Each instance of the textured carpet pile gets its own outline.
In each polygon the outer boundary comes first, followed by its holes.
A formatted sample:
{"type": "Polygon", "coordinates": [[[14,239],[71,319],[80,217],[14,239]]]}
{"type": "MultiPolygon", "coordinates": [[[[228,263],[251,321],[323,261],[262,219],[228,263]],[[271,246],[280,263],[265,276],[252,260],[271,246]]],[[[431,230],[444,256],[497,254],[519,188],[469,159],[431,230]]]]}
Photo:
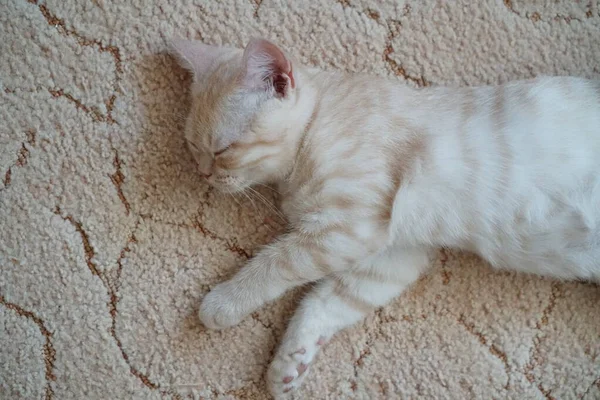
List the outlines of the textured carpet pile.
{"type": "MultiPolygon", "coordinates": [[[[600,12],[597,1],[535,0],[388,1],[178,0],[152,1],[0,0],[0,399],[266,399],[263,375],[302,290],[292,292],[248,317],[239,326],[220,332],[206,332],[197,319],[198,302],[209,289],[235,271],[255,250],[283,229],[275,213],[255,200],[226,198],[208,189],[195,173],[182,139],[183,117],[187,111],[189,76],[166,53],[167,38],[178,36],[241,47],[251,36],[264,36],[280,43],[305,63],[327,69],[366,72],[388,76],[413,86],[489,84],[541,75],[571,75],[600,78],[600,12]]],[[[584,399],[600,399],[600,289],[592,284],[555,282],[530,276],[493,272],[480,260],[467,254],[440,251],[432,272],[403,296],[337,337],[323,349],[297,399],[445,398],[584,399]]],[[[277,202],[267,189],[262,194],[277,202]]]]}

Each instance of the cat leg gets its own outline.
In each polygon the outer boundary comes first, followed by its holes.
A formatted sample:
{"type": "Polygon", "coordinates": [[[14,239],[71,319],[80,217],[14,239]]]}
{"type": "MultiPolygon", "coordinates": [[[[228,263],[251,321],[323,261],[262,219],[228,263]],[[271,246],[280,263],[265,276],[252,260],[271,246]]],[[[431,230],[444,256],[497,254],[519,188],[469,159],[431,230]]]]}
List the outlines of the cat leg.
{"type": "Polygon", "coordinates": [[[389,251],[357,266],[351,271],[337,273],[323,280],[308,294],[291,320],[277,353],[267,372],[267,382],[272,395],[276,398],[300,385],[306,376],[310,365],[322,345],[338,331],[363,319],[366,314],[387,303],[402,292],[405,288],[415,281],[429,265],[428,252],[420,249],[404,249],[389,251]]]}
{"type": "MultiPolygon", "coordinates": [[[[204,325],[211,329],[222,329],[237,324],[240,320],[266,303],[278,297],[290,288],[320,279],[332,273],[346,269],[347,265],[340,262],[337,257],[338,254],[323,247],[316,236],[312,238],[292,232],[281,237],[273,244],[262,250],[241,269],[233,278],[214,287],[204,298],[200,307],[199,316],[204,325]]],[[[361,249],[358,244],[356,248],[361,249]]]]}

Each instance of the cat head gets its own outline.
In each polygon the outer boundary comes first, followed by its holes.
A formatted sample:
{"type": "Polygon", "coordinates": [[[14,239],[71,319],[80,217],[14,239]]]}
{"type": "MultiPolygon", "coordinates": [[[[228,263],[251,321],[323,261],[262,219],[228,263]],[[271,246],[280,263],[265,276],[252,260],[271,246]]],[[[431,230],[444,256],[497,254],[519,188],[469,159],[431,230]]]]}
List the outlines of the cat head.
{"type": "Polygon", "coordinates": [[[224,191],[236,192],[256,183],[269,183],[279,181],[289,171],[295,152],[294,118],[297,95],[297,75],[291,61],[279,47],[264,39],[252,39],[244,50],[211,46],[199,42],[178,39],[172,42],[172,49],[182,65],[193,73],[191,110],[186,123],[185,134],[188,145],[197,163],[199,173],[206,177],[210,184],[224,191]]]}

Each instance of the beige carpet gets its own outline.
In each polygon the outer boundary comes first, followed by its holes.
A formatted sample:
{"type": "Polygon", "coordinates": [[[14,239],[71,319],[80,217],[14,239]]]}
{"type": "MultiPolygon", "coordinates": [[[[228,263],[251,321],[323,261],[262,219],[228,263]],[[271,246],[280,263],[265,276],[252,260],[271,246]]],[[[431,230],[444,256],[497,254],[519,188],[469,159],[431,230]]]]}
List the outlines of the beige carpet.
{"type": "MultiPolygon", "coordinates": [[[[200,38],[209,43],[242,46],[252,35],[263,35],[283,44],[306,63],[325,68],[389,75],[413,85],[494,83],[541,74],[567,74],[600,78],[600,12],[597,1],[575,0],[398,1],[326,0],[317,2],[272,0],[216,1],[0,0],[0,366],[0,399],[126,399],[183,398],[267,399],[262,377],[301,291],[289,294],[225,332],[207,332],[196,319],[199,301],[209,288],[236,270],[253,251],[282,228],[269,209],[241,197],[239,203],[210,191],[194,173],[182,140],[182,115],[186,113],[189,78],[165,52],[167,39],[173,35],[200,38]]],[[[447,399],[600,399],[600,288],[589,284],[563,284],[529,276],[494,273],[479,260],[466,254],[440,252],[434,271],[398,300],[335,338],[320,355],[298,399],[442,398],[447,399]]]]}

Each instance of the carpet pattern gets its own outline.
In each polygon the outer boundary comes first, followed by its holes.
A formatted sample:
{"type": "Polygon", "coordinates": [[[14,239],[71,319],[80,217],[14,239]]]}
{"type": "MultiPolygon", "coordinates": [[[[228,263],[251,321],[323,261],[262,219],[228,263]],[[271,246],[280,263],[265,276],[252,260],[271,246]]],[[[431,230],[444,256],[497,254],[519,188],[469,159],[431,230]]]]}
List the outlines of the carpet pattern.
{"type": "MultiPolygon", "coordinates": [[[[183,146],[182,133],[190,78],[166,52],[167,39],[174,35],[241,47],[251,36],[264,36],[280,43],[304,63],[327,69],[368,72],[404,81],[409,85],[480,85],[542,75],[571,75],[600,78],[600,11],[597,1],[538,0],[424,1],[329,0],[288,2],[281,0],[187,0],[150,1],[0,0],[0,304],[0,399],[267,399],[263,375],[302,290],[296,290],[253,314],[237,327],[220,332],[205,331],[196,317],[202,295],[233,272],[284,227],[275,212],[255,199],[223,197],[209,189],[192,171],[192,159],[183,146]]],[[[442,398],[447,399],[600,399],[600,290],[594,284],[561,283],[525,275],[494,272],[475,256],[441,250],[432,272],[400,298],[334,338],[318,358],[304,387],[294,396],[304,399],[442,398]]],[[[262,195],[277,202],[267,189],[262,195]]]]}

